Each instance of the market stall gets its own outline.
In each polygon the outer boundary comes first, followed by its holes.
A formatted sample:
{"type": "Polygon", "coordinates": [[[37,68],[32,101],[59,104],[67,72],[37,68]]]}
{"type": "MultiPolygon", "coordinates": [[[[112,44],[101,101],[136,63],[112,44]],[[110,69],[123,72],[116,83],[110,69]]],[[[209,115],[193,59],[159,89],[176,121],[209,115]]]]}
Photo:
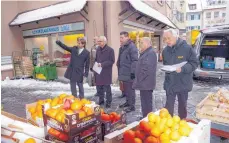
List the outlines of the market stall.
{"type": "Polygon", "coordinates": [[[6,113],[2,112],[1,116],[2,124],[1,126],[2,130],[2,137],[6,140],[11,140],[18,143],[27,143],[26,140],[35,140],[35,142],[28,142],[31,143],[47,142],[70,143],[74,142],[85,143],[97,143],[101,142],[108,143],[210,143],[210,139],[211,133],[223,137],[228,138],[228,98],[228,90],[221,89],[216,93],[211,93],[201,102],[196,106],[196,115],[200,122],[195,122],[191,120],[181,120],[178,116],[174,115],[173,117],[169,114],[168,110],[164,108],[156,112],[149,113],[147,117],[139,121],[134,122],[128,125],[126,123],[126,114],[122,112],[121,113],[113,112],[106,113],[101,107],[94,102],[87,99],[78,99],[71,95],[61,94],[52,99],[37,100],[39,101],[26,105],[26,119],[22,119],[6,113]],[[34,132],[27,131],[31,128],[34,132]]]}
{"type": "Polygon", "coordinates": [[[211,133],[214,135],[225,138],[229,138],[229,90],[225,89],[220,89],[215,93],[209,93],[208,96],[199,103],[196,108],[196,117],[199,119],[208,119],[212,121],[211,128],[211,133]]]}

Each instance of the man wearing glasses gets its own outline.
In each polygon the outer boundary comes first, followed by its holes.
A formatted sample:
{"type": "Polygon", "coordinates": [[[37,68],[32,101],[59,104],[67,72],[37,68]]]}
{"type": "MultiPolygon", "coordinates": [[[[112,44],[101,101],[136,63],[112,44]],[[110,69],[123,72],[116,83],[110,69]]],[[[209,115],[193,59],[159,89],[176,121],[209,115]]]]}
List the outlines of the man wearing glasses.
{"type": "Polygon", "coordinates": [[[98,63],[98,67],[102,67],[102,70],[100,74],[96,73],[95,74],[96,83],[98,96],[99,96],[99,105],[105,104],[106,109],[111,107],[112,97],[111,89],[112,77],[112,68],[115,61],[115,59],[114,50],[110,47],[107,44],[107,40],[105,36],[100,36],[98,40],[98,43],[99,47],[97,48],[95,62],[96,62],[98,63]],[[106,102],[104,101],[105,91],[106,93],[106,102]]]}
{"type": "Polygon", "coordinates": [[[177,68],[175,72],[165,74],[164,88],[166,92],[166,103],[165,108],[167,108],[170,114],[173,115],[176,96],[178,97],[178,113],[181,119],[183,119],[187,117],[187,111],[186,106],[187,108],[188,92],[192,91],[193,83],[193,73],[195,69],[196,69],[198,65],[198,61],[196,55],[196,54],[192,47],[186,43],[187,42],[179,38],[177,32],[173,29],[169,29],[164,31],[164,36],[163,34],[164,41],[167,45],[163,51],[162,53],[163,59],[163,64],[166,65],[171,65],[178,64],[183,62],[187,62],[183,67],[179,68],[177,68]]]}

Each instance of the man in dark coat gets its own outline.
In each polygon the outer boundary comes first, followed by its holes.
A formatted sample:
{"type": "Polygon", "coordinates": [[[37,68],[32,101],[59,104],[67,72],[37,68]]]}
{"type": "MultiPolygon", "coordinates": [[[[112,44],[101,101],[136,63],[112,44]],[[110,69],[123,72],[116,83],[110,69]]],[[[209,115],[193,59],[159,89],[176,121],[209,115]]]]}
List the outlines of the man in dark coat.
{"type": "Polygon", "coordinates": [[[120,105],[120,108],[128,107],[123,110],[127,112],[127,113],[135,110],[135,91],[132,87],[134,78],[135,78],[135,71],[136,65],[138,58],[138,50],[133,42],[129,39],[129,35],[128,32],[121,32],[120,35],[120,41],[122,46],[121,46],[119,50],[119,54],[117,63],[118,71],[118,77],[119,81],[122,81],[123,83],[124,92],[126,96],[126,101],[124,104],[120,105]]]}
{"type": "Polygon", "coordinates": [[[170,29],[165,31],[164,32],[164,42],[166,42],[167,46],[163,51],[162,55],[163,57],[163,64],[166,65],[171,65],[178,64],[182,62],[187,62],[183,67],[179,68],[174,72],[165,74],[164,88],[166,91],[166,107],[171,115],[173,115],[174,109],[174,104],[176,96],[178,97],[178,112],[181,119],[186,118],[187,116],[187,111],[186,106],[187,108],[188,92],[192,91],[193,83],[193,73],[196,68],[197,68],[198,64],[198,62],[196,54],[192,47],[189,45],[183,40],[179,38],[177,33],[174,29],[170,29]]]}
{"type": "Polygon", "coordinates": [[[157,58],[156,54],[154,51],[151,45],[152,45],[151,42],[150,38],[146,37],[143,37],[140,42],[140,56],[136,66],[136,70],[135,73],[136,77],[133,84],[133,88],[137,90],[140,90],[141,108],[143,117],[146,117],[148,113],[152,112],[153,103],[152,102],[152,94],[156,84],[156,76],[157,58]]]}
{"type": "Polygon", "coordinates": [[[107,44],[107,40],[105,36],[100,36],[98,40],[98,44],[99,46],[96,52],[96,57],[95,62],[97,62],[99,67],[102,67],[102,70],[100,74],[96,73],[95,74],[97,90],[99,91],[97,91],[99,98],[99,105],[101,105],[105,103],[104,100],[105,90],[106,92],[106,108],[110,108],[111,107],[112,97],[111,89],[112,77],[112,68],[115,61],[115,59],[114,50],[110,47],[107,44]]]}
{"type": "Polygon", "coordinates": [[[85,39],[81,38],[78,41],[78,46],[70,47],[67,46],[60,41],[58,39],[55,43],[65,50],[71,53],[71,57],[70,62],[66,71],[64,77],[70,80],[71,91],[73,96],[77,97],[76,84],[76,82],[79,88],[79,96],[81,99],[84,98],[83,78],[88,76],[90,60],[90,55],[89,51],[85,49],[86,43],[85,39]]]}

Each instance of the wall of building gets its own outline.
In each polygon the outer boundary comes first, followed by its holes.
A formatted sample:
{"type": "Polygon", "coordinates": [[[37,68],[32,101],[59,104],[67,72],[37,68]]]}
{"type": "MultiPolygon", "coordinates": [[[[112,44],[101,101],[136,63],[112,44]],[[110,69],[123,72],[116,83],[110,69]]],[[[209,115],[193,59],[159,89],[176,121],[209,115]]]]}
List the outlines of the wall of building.
{"type": "Polygon", "coordinates": [[[227,2],[226,13],[226,24],[229,24],[229,2],[227,2]]]}
{"type": "Polygon", "coordinates": [[[196,30],[199,26],[200,29],[202,29],[202,16],[201,12],[192,12],[190,13],[186,13],[186,30],[191,30],[190,27],[195,27],[196,30]],[[194,16],[194,20],[191,19],[192,14],[194,16]]]}
{"type": "Polygon", "coordinates": [[[216,25],[220,25],[225,24],[226,20],[226,16],[224,17],[221,15],[224,13],[226,13],[226,8],[220,8],[216,9],[205,9],[203,12],[203,28],[205,28],[210,27],[216,25]],[[215,18],[214,15],[215,12],[219,12],[219,17],[215,18]],[[211,18],[208,18],[206,17],[207,13],[211,13],[211,18]]]}
{"type": "Polygon", "coordinates": [[[16,1],[1,1],[1,30],[2,34],[1,39],[1,52],[2,56],[11,56],[13,51],[20,51],[24,48],[24,44],[22,36],[22,33],[20,29],[21,28],[15,27],[12,28],[8,25],[12,19],[17,15],[18,11],[18,2],[16,1]]]}
{"type": "Polygon", "coordinates": [[[166,9],[166,5],[165,1],[157,0],[152,0],[154,1],[148,0],[141,0],[143,1],[151,7],[155,9],[164,15],[167,15],[166,9]],[[160,3],[161,2],[163,3],[160,3]]]}

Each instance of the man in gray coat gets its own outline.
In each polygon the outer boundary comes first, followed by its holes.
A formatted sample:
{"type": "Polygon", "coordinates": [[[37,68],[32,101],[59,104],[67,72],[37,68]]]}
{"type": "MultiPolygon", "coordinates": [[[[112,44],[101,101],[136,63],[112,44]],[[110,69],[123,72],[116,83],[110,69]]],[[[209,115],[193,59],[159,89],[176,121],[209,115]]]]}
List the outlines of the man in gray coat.
{"type": "Polygon", "coordinates": [[[115,61],[115,59],[114,50],[110,47],[107,44],[107,40],[105,36],[100,36],[98,40],[98,44],[99,46],[97,49],[96,53],[96,57],[95,62],[97,62],[99,67],[102,67],[102,70],[100,74],[96,73],[95,74],[96,83],[98,96],[99,96],[99,105],[101,105],[105,103],[104,101],[105,91],[106,93],[106,102],[105,106],[106,108],[110,108],[111,107],[112,97],[111,89],[112,77],[112,68],[115,61]]]}
{"type": "Polygon", "coordinates": [[[120,105],[120,109],[121,108],[128,107],[123,110],[127,112],[127,113],[135,110],[135,91],[132,87],[133,83],[133,81],[135,78],[135,73],[136,65],[138,58],[138,50],[133,42],[129,39],[129,35],[128,32],[121,32],[120,34],[120,38],[121,46],[119,50],[119,54],[117,63],[118,71],[118,77],[119,81],[122,81],[123,83],[124,92],[126,96],[126,101],[124,104],[120,105]]]}
{"type": "Polygon", "coordinates": [[[165,106],[168,110],[171,115],[173,115],[174,109],[174,103],[177,95],[178,99],[178,113],[181,119],[183,119],[187,117],[187,111],[186,106],[187,108],[188,92],[192,91],[193,83],[193,73],[196,68],[197,68],[198,64],[198,62],[196,54],[192,47],[186,43],[187,42],[179,38],[177,32],[173,29],[169,29],[164,31],[164,41],[167,45],[163,51],[162,54],[163,60],[163,64],[166,65],[172,65],[177,64],[183,62],[187,62],[183,67],[179,68],[174,72],[165,74],[164,88],[166,91],[166,97],[167,97],[165,106]]]}
{"type": "Polygon", "coordinates": [[[58,45],[65,50],[71,53],[70,63],[69,64],[64,76],[71,81],[70,82],[70,83],[72,95],[76,96],[77,98],[76,82],[79,88],[79,96],[81,99],[84,98],[83,78],[88,76],[90,59],[90,55],[89,51],[85,49],[86,44],[86,40],[84,38],[80,38],[79,40],[78,38],[78,46],[70,47],[67,46],[57,39],[56,44],[58,45]]]}
{"type": "Polygon", "coordinates": [[[140,42],[140,56],[136,66],[136,70],[135,73],[136,77],[133,84],[133,88],[140,91],[141,106],[142,112],[143,117],[146,117],[148,113],[152,112],[153,103],[152,102],[152,94],[156,84],[156,76],[157,58],[156,54],[154,51],[152,47],[151,41],[149,37],[143,37],[140,42]]]}

